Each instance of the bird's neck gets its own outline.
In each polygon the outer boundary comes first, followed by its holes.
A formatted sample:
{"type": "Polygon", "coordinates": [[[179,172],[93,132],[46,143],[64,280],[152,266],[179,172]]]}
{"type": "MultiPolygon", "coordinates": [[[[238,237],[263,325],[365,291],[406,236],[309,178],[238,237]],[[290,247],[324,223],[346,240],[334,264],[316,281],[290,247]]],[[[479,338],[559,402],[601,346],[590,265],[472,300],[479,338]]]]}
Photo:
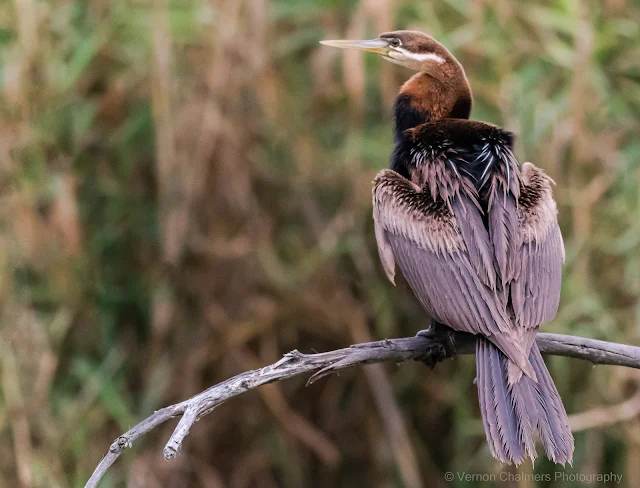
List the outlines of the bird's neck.
{"type": "Polygon", "coordinates": [[[464,72],[460,68],[460,72],[448,78],[438,79],[424,72],[418,73],[408,80],[402,87],[396,100],[394,109],[395,121],[395,134],[396,140],[401,139],[406,130],[424,123],[450,118],[469,119],[472,105],[472,97],[470,88],[464,72]]]}

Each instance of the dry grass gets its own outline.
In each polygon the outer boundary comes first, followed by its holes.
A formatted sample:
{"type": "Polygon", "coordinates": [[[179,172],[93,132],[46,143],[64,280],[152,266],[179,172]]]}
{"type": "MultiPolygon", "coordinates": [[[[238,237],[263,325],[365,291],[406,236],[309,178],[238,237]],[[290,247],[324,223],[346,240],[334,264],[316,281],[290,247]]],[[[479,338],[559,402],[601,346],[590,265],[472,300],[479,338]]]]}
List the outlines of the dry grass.
{"type": "MultiPolygon", "coordinates": [[[[356,341],[411,334],[427,325],[425,316],[404,284],[392,289],[381,272],[371,234],[370,183],[392,150],[390,107],[396,89],[409,73],[360,54],[349,57],[317,45],[321,38],[369,36],[396,27],[418,27],[443,40],[464,62],[476,94],[474,117],[502,124],[519,134],[518,155],[545,168],[555,180],[568,256],[561,310],[550,330],[637,344],[640,279],[640,40],[640,10],[633,1],[611,0],[597,4],[499,0],[430,2],[267,0],[152,1],[13,0],[0,5],[0,315],[0,486],[45,487],[81,486],[114,436],[157,407],[178,401],[241,370],[272,362],[288,349],[327,350],[356,341]]],[[[444,471],[491,472],[499,470],[485,445],[477,405],[472,360],[467,357],[428,371],[419,364],[351,371],[307,388],[296,379],[237,399],[197,425],[177,462],[162,462],[159,437],[146,439],[116,465],[104,486],[296,487],[301,486],[444,486],[444,471]]],[[[640,378],[632,372],[556,358],[550,364],[569,413],[626,412],[625,405],[635,405],[640,378]]],[[[594,417],[578,417],[589,429],[578,434],[574,472],[624,472],[623,484],[633,485],[640,442],[640,424],[634,415],[620,415],[622,423],[599,429],[594,417]]],[[[537,473],[553,472],[555,468],[544,460],[534,466],[537,473]]]]}

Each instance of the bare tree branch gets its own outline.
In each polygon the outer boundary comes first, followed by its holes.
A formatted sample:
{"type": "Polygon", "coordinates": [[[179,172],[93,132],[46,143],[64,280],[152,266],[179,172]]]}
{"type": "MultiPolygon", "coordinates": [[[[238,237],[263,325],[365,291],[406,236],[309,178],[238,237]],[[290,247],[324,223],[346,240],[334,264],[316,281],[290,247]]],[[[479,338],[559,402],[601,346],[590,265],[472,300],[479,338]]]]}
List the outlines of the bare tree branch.
{"type": "MultiPolygon", "coordinates": [[[[313,354],[303,354],[296,350],[288,353],[278,362],[260,369],[248,371],[237,375],[204,391],[185,401],[159,410],[116,439],[110,447],[109,451],[96,468],[84,488],[94,488],[121,453],[137,439],[173,417],[182,416],[163,451],[165,459],[173,459],[180,451],[181,445],[195,421],[211,412],[218,406],[233,397],[262,385],[308,373],[313,373],[308,383],[348,367],[388,361],[401,362],[409,360],[416,360],[432,364],[454,355],[474,353],[476,341],[472,335],[454,332],[445,337],[429,337],[419,336],[364,343],[329,352],[313,354]]],[[[537,343],[543,353],[581,359],[597,364],[622,366],[640,369],[640,347],[559,334],[537,333],[537,343]]]]}

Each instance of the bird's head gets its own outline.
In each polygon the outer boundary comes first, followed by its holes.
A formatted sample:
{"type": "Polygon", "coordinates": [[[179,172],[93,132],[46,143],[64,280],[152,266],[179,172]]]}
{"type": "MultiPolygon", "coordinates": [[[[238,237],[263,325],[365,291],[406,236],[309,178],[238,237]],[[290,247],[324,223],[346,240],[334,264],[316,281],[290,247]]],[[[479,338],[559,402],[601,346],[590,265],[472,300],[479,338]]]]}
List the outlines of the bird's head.
{"type": "Polygon", "coordinates": [[[376,39],[368,40],[329,40],[321,41],[322,44],[345,49],[353,49],[376,53],[386,60],[413,70],[426,73],[441,81],[446,81],[448,76],[459,73],[462,68],[460,64],[455,58],[444,46],[429,35],[416,31],[401,30],[380,34],[376,39]]]}
{"type": "Polygon", "coordinates": [[[471,112],[472,102],[471,90],[463,68],[456,58],[440,43],[426,34],[415,31],[400,30],[381,34],[373,40],[334,40],[320,41],[325,45],[346,49],[354,49],[378,54],[388,61],[401,65],[418,72],[401,87],[395,106],[396,135],[401,138],[405,130],[425,122],[448,118],[457,118],[468,119],[471,112]]]}

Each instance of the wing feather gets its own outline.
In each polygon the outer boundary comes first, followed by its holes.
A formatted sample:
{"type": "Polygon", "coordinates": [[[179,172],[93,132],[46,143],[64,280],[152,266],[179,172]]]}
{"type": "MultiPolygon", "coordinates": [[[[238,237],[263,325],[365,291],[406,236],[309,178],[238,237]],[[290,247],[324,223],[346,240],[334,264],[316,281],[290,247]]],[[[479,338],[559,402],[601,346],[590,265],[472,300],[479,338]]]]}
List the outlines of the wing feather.
{"type": "Polygon", "coordinates": [[[379,249],[382,257],[390,249],[394,258],[419,301],[428,313],[437,320],[457,330],[484,335],[497,346],[528,375],[534,375],[526,353],[514,338],[511,320],[496,291],[484,283],[471,261],[455,215],[444,203],[435,202],[429,191],[418,191],[405,178],[390,170],[384,170],[376,179],[374,190],[374,216],[379,249]],[[421,229],[427,236],[415,233],[415,229],[421,229]]]}
{"type": "Polygon", "coordinates": [[[490,238],[485,228],[481,214],[469,198],[462,196],[451,202],[452,211],[456,217],[456,221],[459,227],[464,243],[473,243],[473,245],[467,247],[469,261],[473,266],[478,277],[488,286],[494,291],[496,288],[496,276],[494,262],[494,254],[490,238]]]}
{"type": "Polygon", "coordinates": [[[488,211],[488,229],[496,261],[498,272],[503,286],[515,278],[516,272],[517,247],[519,242],[518,235],[517,204],[514,195],[505,193],[494,196],[493,200],[488,211]]]}
{"type": "Polygon", "coordinates": [[[517,325],[526,329],[535,328],[555,318],[559,304],[562,269],[565,255],[562,237],[557,220],[557,208],[551,192],[551,181],[542,170],[529,163],[522,165],[521,191],[518,210],[519,214],[520,250],[516,267],[519,271],[510,285],[511,302],[517,325]]]}

